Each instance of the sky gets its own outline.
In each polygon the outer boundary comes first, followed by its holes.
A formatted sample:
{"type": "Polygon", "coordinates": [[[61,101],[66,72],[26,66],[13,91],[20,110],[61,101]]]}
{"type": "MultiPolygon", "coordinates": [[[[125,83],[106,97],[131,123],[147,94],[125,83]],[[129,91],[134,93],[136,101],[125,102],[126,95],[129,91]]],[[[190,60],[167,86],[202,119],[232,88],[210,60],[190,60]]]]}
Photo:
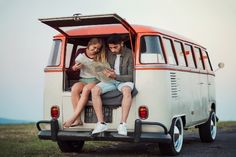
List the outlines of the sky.
{"type": "Polygon", "coordinates": [[[81,13],[84,15],[96,14],[115,13],[126,19],[129,23],[134,24],[148,25],[168,30],[187,37],[199,43],[207,48],[214,70],[219,62],[225,62],[225,68],[217,71],[216,78],[217,115],[222,121],[231,120],[236,120],[236,98],[235,100],[236,78],[236,62],[234,61],[236,57],[235,47],[236,25],[236,0],[135,0],[58,0],[42,0],[38,1],[26,0],[0,0],[0,76],[0,117],[15,119],[36,121],[43,119],[43,100],[44,74],[43,70],[47,63],[52,43],[52,36],[58,33],[54,30],[38,21],[39,18],[71,16],[76,13],[81,13]]]}

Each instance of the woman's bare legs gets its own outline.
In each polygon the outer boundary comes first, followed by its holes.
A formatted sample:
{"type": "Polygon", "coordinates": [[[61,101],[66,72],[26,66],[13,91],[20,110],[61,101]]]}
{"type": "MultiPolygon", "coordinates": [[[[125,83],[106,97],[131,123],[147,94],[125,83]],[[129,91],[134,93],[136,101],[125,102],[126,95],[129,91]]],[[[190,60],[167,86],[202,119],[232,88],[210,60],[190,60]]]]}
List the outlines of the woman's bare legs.
{"type": "Polygon", "coordinates": [[[68,120],[63,123],[64,127],[70,127],[73,123],[73,125],[77,125],[76,122],[76,121],[80,115],[86,104],[87,104],[88,98],[92,88],[97,84],[95,83],[89,83],[85,85],[82,91],[81,97],[80,98],[77,104],[73,114],[68,120]]]}
{"type": "Polygon", "coordinates": [[[71,99],[73,107],[73,109],[75,109],[80,98],[80,93],[82,92],[83,88],[86,84],[82,82],[78,82],[74,84],[71,89],[71,99]]]}
{"type": "MultiPolygon", "coordinates": [[[[71,99],[73,107],[73,108],[74,113],[77,107],[77,105],[80,99],[80,95],[83,89],[83,88],[86,84],[82,82],[78,82],[76,83],[72,86],[71,93],[71,99]]],[[[75,125],[82,124],[83,124],[81,119],[79,116],[78,119],[75,120],[75,125]]]]}

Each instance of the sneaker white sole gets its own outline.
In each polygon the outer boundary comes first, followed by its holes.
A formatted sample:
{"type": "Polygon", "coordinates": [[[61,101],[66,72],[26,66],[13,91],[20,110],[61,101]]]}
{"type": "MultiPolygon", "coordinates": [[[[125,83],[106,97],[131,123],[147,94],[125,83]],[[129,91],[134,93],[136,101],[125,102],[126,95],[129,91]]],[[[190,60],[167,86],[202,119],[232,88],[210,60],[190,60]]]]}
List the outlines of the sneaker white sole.
{"type": "Polygon", "coordinates": [[[118,130],[118,134],[120,135],[127,136],[127,133],[123,132],[119,132],[118,130]]]}
{"type": "Polygon", "coordinates": [[[108,128],[104,128],[104,129],[98,131],[94,131],[93,130],[92,135],[94,134],[97,134],[105,131],[109,129],[108,128]]]}

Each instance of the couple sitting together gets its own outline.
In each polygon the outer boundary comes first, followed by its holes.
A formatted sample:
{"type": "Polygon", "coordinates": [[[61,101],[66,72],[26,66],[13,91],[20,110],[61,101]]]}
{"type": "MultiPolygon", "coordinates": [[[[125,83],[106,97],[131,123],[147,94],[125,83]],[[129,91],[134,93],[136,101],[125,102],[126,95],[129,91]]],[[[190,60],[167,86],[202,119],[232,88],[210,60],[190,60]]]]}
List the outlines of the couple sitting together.
{"type": "Polygon", "coordinates": [[[108,129],[108,127],[104,120],[102,109],[102,104],[101,95],[110,91],[118,89],[123,95],[123,98],[121,104],[122,109],[121,120],[119,125],[117,129],[119,134],[123,135],[127,135],[127,125],[126,123],[132,102],[132,97],[131,93],[134,87],[133,78],[133,63],[132,54],[131,50],[124,46],[121,36],[117,34],[114,34],[108,38],[107,43],[109,51],[106,55],[104,44],[101,38],[92,38],[88,43],[84,53],[80,53],[75,60],[76,62],[72,69],[75,71],[80,70],[80,80],[72,86],[71,96],[74,112],[72,116],[62,124],[66,128],[77,125],[82,125],[83,123],[80,116],[82,111],[87,103],[90,91],[92,95],[92,99],[93,107],[95,111],[98,121],[95,128],[91,134],[96,134],[104,131],[108,129]],[[102,72],[107,78],[110,78],[110,81],[99,81],[94,74],[90,71],[83,64],[78,62],[78,60],[82,60],[88,62],[96,62],[107,63],[107,61],[111,68],[104,69],[102,72]]]}

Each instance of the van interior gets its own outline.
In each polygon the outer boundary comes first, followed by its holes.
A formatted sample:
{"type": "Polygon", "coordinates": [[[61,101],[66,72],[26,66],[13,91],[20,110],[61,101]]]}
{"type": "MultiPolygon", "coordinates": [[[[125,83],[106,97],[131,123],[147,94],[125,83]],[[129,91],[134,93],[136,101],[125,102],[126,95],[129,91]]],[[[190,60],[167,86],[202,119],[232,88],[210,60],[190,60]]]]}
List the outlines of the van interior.
{"type": "MultiPolygon", "coordinates": [[[[66,46],[65,59],[64,81],[64,86],[63,90],[66,92],[70,92],[72,87],[74,83],[78,82],[80,78],[79,77],[79,71],[74,71],[73,72],[72,67],[75,63],[75,60],[79,53],[83,52],[86,47],[89,40],[94,37],[103,38],[105,45],[106,52],[108,52],[108,48],[106,42],[109,36],[110,35],[105,35],[107,36],[94,36],[78,37],[68,38],[66,46]]],[[[106,105],[116,106],[120,106],[122,98],[122,94],[120,91],[116,90],[104,94],[102,95],[103,103],[106,105]],[[112,100],[111,98],[112,96],[112,100]]],[[[126,47],[131,49],[131,46],[128,34],[121,34],[122,37],[125,45],[126,47]]],[[[133,93],[132,91],[132,95],[134,94],[136,95],[137,94],[137,90],[135,89],[133,93]]]]}

